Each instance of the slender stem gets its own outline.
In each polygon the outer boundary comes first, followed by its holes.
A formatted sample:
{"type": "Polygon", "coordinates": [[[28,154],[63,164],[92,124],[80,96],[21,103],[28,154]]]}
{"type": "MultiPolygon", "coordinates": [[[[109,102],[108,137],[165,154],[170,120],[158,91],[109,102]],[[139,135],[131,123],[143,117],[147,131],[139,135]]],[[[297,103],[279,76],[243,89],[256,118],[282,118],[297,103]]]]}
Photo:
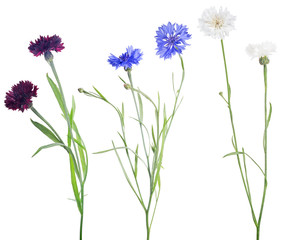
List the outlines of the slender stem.
{"type": "Polygon", "coordinates": [[[150,212],[151,202],[153,193],[151,190],[149,198],[148,206],[145,212],[146,214],[146,220],[147,236],[147,240],[151,239],[150,238],[151,224],[151,221],[149,224],[149,210],[150,212]]]}
{"type": "Polygon", "coordinates": [[[171,116],[172,116],[167,130],[166,132],[166,136],[167,136],[172,123],[175,115],[176,109],[177,111],[177,106],[178,100],[182,87],[185,77],[185,71],[183,59],[181,55],[179,53],[178,55],[180,59],[182,70],[182,75],[180,85],[178,90],[177,91],[177,92],[174,105],[173,111],[171,116]]]}
{"type": "MultiPolygon", "coordinates": [[[[233,134],[234,148],[236,152],[240,152],[238,150],[238,147],[236,135],[233,118],[233,115],[231,105],[231,90],[228,77],[227,65],[226,62],[224,46],[223,41],[221,38],[221,42],[223,57],[225,70],[227,87],[227,92],[228,96],[227,100],[230,117],[233,134]]],[[[239,155],[237,153],[237,159],[239,168],[243,183],[251,210],[252,216],[255,226],[257,226],[257,222],[254,211],[251,199],[250,194],[248,191],[248,190],[243,172],[239,155]]]]}
{"type": "Polygon", "coordinates": [[[84,184],[81,184],[81,201],[82,207],[81,205],[82,209],[81,215],[80,226],[80,240],[82,240],[82,234],[83,224],[84,208],[84,184]]]}
{"type": "Polygon", "coordinates": [[[138,108],[135,94],[132,88],[134,88],[131,73],[131,69],[130,69],[128,70],[127,71],[128,76],[130,83],[131,87],[132,86],[131,90],[134,101],[137,114],[139,122],[140,128],[142,139],[144,150],[147,160],[147,165],[148,173],[151,181],[152,178],[151,175],[150,167],[149,158],[146,147],[142,125],[140,117],[139,110],[138,108]]]}
{"type": "Polygon", "coordinates": [[[79,159],[76,146],[75,143],[72,131],[71,123],[70,122],[69,111],[68,111],[64,95],[62,87],[57,73],[55,68],[53,60],[49,61],[49,64],[55,77],[58,84],[59,89],[62,97],[62,100],[64,108],[64,113],[67,123],[71,138],[75,152],[75,155],[77,163],[79,170],[79,174],[78,178],[80,179],[80,182],[82,182],[81,169],[79,162],[79,159]]]}
{"type": "Polygon", "coordinates": [[[81,165],[79,159],[76,145],[74,139],[73,132],[70,120],[69,112],[66,103],[62,87],[57,73],[54,64],[53,60],[48,61],[48,62],[56,79],[62,99],[64,110],[64,115],[67,122],[69,134],[70,134],[71,139],[75,153],[76,161],[74,158],[74,165],[77,165],[78,170],[77,172],[77,176],[81,186],[81,210],[80,215],[81,213],[80,230],[80,240],[82,240],[82,236],[83,218],[83,213],[84,207],[83,209],[84,201],[84,186],[85,180],[82,179],[81,169],[81,165]]]}
{"type": "Polygon", "coordinates": [[[264,156],[265,164],[265,168],[264,187],[261,205],[258,221],[257,230],[257,240],[259,240],[260,228],[261,221],[262,217],[265,200],[266,193],[267,187],[267,145],[267,130],[268,126],[267,113],[267,66],[265,63],[264,68],[264,82],[265,88],[264,101],[264,105],[265,115],[264,113],[265,120],[264,139],[264,146],[263,144],[264,149],[264,153],[265,157],[264,156]]]}

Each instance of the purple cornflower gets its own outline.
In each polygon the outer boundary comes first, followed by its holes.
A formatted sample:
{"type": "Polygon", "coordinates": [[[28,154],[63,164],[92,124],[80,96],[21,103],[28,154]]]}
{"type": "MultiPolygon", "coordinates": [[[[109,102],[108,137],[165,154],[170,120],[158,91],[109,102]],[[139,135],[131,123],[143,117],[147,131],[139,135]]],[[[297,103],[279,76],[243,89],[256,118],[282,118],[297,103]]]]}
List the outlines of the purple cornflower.
{"type": "Polygon", "coordinates": [[[21,81],[17,84],[12,87],[10,91],[6,93],[5,101],[5,105],[8,109],[17,110],[24,112],[24,110],[29,109],[32,105],[31,97],[37,97],[37,92],[38,88],[37,86],[32,84],[30,81],[26,80],[27,81],[21,81]]]}
{"type": "Polygon", "coordinates": [[[138,65],[140,60],[142,60],[142,56],[143,54],[140,49],[133,49],[132,45],[131,47],[130,45],[126,50],[126,52],[122,54],[118,57],[112,54],[109,56],[108,61],[113,67],[116,67],[116,69],[120,67],[124,67],[125,70],[131,69],[133,64],[134,64],[138,65]]]}
{"type": "Polygon", "coordinates": [[[59,52],[65,48],[63,45],[63,44],[60,37],[56,35],[54,35],[50,37],[49,36],[43,37],[45,36],[40,36],[40,38],[35,40],[35,42],[30,41],[30,45],[28,48],[31,53],[35,56],[39,56],[46,53],[55,50],[53,51],[59,52]]]}
{"type": "Polygon", "coordinates": [[[155,36],[157,44],[157,49],[156,47],[157,52],[156,54],[165,59],[170,58],[177,53],[180,55],[187,45],[186,40],[189,40],[191,37],[191,35],[187,33],[188,29],[185,25],[180,25],[176,23],[172,24],[170,22],[166,25],[161,25],[156,32],[157,35],[155,36]]]}

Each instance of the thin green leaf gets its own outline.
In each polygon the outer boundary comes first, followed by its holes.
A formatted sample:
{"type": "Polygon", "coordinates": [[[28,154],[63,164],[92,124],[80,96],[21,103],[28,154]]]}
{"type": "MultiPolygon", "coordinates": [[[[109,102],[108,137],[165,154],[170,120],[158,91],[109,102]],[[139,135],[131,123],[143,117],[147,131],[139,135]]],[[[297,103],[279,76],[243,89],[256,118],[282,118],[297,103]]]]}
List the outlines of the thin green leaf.
{"type": "Polygon", "coordinates": [[[82,210],[81,201],[79,194],[76,178],[74,164],[74,160],[71,155],[69,155],[70,165],[71,178],[71,182],[73,190],[74,195],[76,200],[78,209],[81,214],[82,214],[82,210]]]}
{"type": "Polygon", "coordinates": [[[48,73],[46,76],[49,84],[51,87],[53,92],[60,107],[64,115],[64,110],[62,98],[61,94],[57,86],[49,76],[48,73]]]}
{"type": "Polygon", "coordinates": [[[119,76],[118,76],[121,81],[125,84],[127,83],[119,76]]]}
{"type": "Polygon", "coordinates": [[[38,149],[32,156],[33,157],[38,154],[41,150],[57,146],[65,147],[65,145],[61,143],[53,143],[51,144],[50,144],[42,146],[39,148],[38,149]]]}
{"type": "Polygon", "coordinates": [[[140,93],[136,94],[138,95],[139,106],[139,110],[140,120],[142,123],[143,119],[143,104],[142,99],[140,95],[140,93]]]}
{"type": "Polygon", "coordinates": [[[93,86],[94,89],[97,93],[104,101],[108,102],[108,101],[97,89],[93,86]]]}
{"type": "Polygon", "coordinates": [[[273,104],[269,103],[270,105],[269,112],[267,120],[267,127],[268,127],[271,119],[272,109],[272,105],[273,104]]]}
{"type": "Polygon", "coordinates": [[[72,96],[72,106],[70,114],[70,120],[71,128],[73,128],[73,124],[74,118],[76,107],[75,103],[74,96],[72,96]]]}
{"type": "Polygon", "coordinates": [[[154,131],[153,124],[152,126],[152,135],[154,146],[155,147],[156,147],[156,143],[154,131]]]}
{"type": "Polygon", "coordinates": [[[246,153],[244,152],[234,152],[227,154],[223,156],[223,158],[234,155],[237,155],[244,154],[250,158],[255,165],[259,168],[263,175],[265,175],[263,171],[259,165],[260,164],[256,164],[258,163],[251,157],[246,153]]]}
{"type": "Polygon", "coordinates": [[[123,165],[119,155],[113,141],[112,140],[112,144],[116,155],[120,164],[125,177],[128,183],[136,196],[141,204],[143,205],[143,204],[135,189],[132,184],[123,165]]]}
{"type": "Polygon", "coordinates": [[[172,83],[174,95],[176,96],[176,94],[174,82],[174,74],[172,71],[172,83]]]}
{"type": "Polygon", "coordinates": [[[92,153],[95,154],[100,154],[108,152],[113,151],[120,149],[126,149],[133,153],[141,162],[142,160],[142,162],[147,169],[147,166],[145,162],[140,156],[136,154],[136,152],[131,149],[127,147],[116,147],[114,148],[105,150],[97,152],[92,153]]]}
{"type": "Polygon", "coordinates": [[[139,146],[138,144],[135,152],[135,162],[134,173],[135,179],[137,176],[138,167],[137,169],[138,163],[138,146],[139,146]]]}
{"type": "Polygon", "coordinates": [[[236,148],[233,137],[232,135],[231,141],[234,148],[235,150],[236,148]]]}
{"type": "Polygon", "coordinates": [[[33,125],[37,128],[49,138],[54,142],[58,143],[62,143],[59,140],[52,131],[43,125],[30,119],[33,125]]]}

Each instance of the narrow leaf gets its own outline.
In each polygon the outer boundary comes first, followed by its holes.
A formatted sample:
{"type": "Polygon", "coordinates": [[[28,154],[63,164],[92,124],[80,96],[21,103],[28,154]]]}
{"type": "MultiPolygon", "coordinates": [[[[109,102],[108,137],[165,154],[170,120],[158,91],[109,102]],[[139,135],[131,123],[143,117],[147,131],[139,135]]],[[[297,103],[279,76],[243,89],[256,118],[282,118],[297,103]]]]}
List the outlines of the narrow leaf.
{"type": "Polygon", "coordinates": [[[30,119],[33,125],[37,128],[49,138],[54,142],[59,143],[60,143],[60,142],[52,131],[43,125],[30,119]]]}
{"type": "Polygon", "coordinates": [[[70,165],[71,178],[71,182],[73,190],[74,195],[76,200],[78,209],[81,214],[82,212],[81,202],[80,198],[77,184],[74,165],[74,160],[71,155],[69,155],[70,165]]]}
{"type": "Polygon", "coordinates": [[[53,92],[60,107],[64,115],[64,110],[62,98],[61,94],[57,86],[53,81],[48,75],[48,74],[46,75],[47,77],[48,82],[51,87],[53,92]]]}
{"type": "Polygon", "coordinates": [[[139,106],[139,110],[140,120],[143,121],[143,106],[142,99],[140,95],[140,93],[136,94],[138,95],[139,106]]]}
{"type": "Polygon", "coordinates": [[[228,156],[237,155],[243,154],[244,155],[245,155],[250,158],[250,161],[251,159],[253,163],[259,168],[263,175],[265,175],[263,171],[257,162],[251,157],[246,153],[244,152],[233,152],[228,154],[227,154],[222,157],[224,158],[228,156]]]}
{"type": "Polygon", "coordinates": [[[108,102],[106,98],[94,87],[93,86],[94,89],[101,98],[107,102],[108,102]]]}
{"type": "Polygon", "coordinates": [[[272,111],[272,105],[273,104],[269,103],[270,105],[269,112],[267,120],[267,127],[268,127],[270,122],[272,111]]]}
{"type": "Polygon", "coordinates": [[[138,168],[137,170],[138,160],[138,146],[139,146],[138,144],[135,152],[135,162],[134,173],[135,179],[137,176],[137,172],[138,168]]]}
{"type": "Polygon", "coordinates": [[[53,147],[58,146],[64,147],[66,145],[59,143],[54,143],[46,145],[40,147],[32,156],[33,157],[38,154],[41,150],[53,147]]]}

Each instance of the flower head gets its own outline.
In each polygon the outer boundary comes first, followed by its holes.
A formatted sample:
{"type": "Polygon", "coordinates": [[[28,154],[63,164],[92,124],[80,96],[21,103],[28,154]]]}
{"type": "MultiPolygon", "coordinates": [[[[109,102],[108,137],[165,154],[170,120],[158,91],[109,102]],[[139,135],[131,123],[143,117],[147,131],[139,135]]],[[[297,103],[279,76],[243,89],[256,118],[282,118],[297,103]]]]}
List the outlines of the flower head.
{"type": "Polygon", "coordinates": [[[176,23],[172,24],[170,22],[166,25],[161,25],[156,32],[157,35],[155,36],[157,44],[157,49],[156,47],[157,52],[156,54],[165,59],[170,58],[177,53],[180,55],[187,45],[186,40],[190,40],[191,36],[188,32],[188,28],[184,25],[180,25],[176,23]]]}
{"type": "Polygon", "coordinates": [[[116,69],[120,67],[124,67],[125,70],[131,69],[133,64],[134,64],[138,65],[140,60],[142,60],[142,56],[143,54],[140,49],[133,49],[132,45],[131,47],[130,45],[126,50],[126,52],[122,54],[118,57],[112,54],[109,56],[108,61],[113,67],[116,67],[116,69]]]}
{"type": "MultiPolygon", "coordinates": [[[[246,49],[247,54],[253,59],[254,58],[255,58],[264,59],[262,58],[268,59],[269,55],[270,55],[276,51],[276,46],[274,43],[270,42],[264,42],[260,44],[249,44],[246,49]]],[[[266,64],[269,62],[265,63],[266,64]]],[[[264,65],[263,63],[262,65],[264,65]]]]}
{"type": "Polygon", "coordinates": [[[235,16],[231,15],[229,11],[225,8],[224,10],[221,6],[218,12],[214,6],[210,8],[205,10],[202,15],[202,18],[199,19],[199,27],[205,34],[206,35],[210,36],[216,39],[224,39],[226,35],[227,36],[228,36],[230,31],[234,29],[234,22],[236,18],[235,16]]]}
{"type": "Polygon", "coordinates": [[[63,44],[60,37],[56,35],[54,35],[50,37],[49,36],[43,37],[45,36],[40,36],[40,38],[35,40],[35,42],[30,41],[30,45],[28,48],[31,53],[33,53],[34,56],[39,56],[43,54],[47,54],[44,56],[48,55],[48,52],[53,51],[59,52],[65,48],[63,45],[63,44]]]}
{"type": "Polygon", "coordinates": [[[12,87],[11,91],[7,92],[6,95],[5,101],[5,105],[8,109],[17,110],[24,112],[24,110],[29,109],[32,105],[31,97],[37,97],[37,92],[38,88],[37,86],[32,84],[31,82],[26,80],[27,81],[21,81],[17,84],[12,87]]]}

